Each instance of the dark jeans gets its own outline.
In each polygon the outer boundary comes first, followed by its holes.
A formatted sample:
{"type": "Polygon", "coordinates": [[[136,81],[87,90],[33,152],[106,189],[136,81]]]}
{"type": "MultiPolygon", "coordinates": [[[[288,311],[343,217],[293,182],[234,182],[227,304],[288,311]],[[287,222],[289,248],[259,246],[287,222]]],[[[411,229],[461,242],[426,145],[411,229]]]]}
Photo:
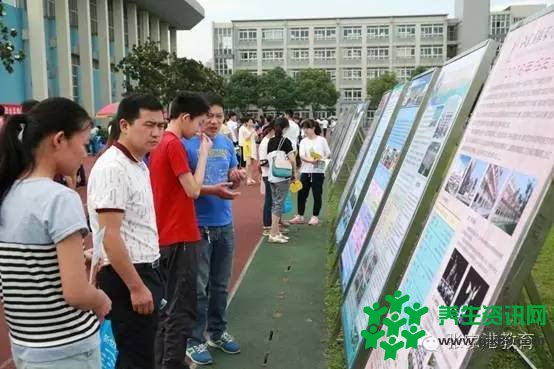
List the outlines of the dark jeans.
{"type": "Polygon", "coordinates": [[[178,369],[189,368],[185,363],[186,340],[191,337],[196,318],[196,288],[198,255],[205,246],[202,242],[188,244],[181,243],[160,247],[161,258],[160,267],[164,284],[164,295],[167,302],[165,306],[161,309],[159,326],[156,339],[156,363],[158,369],[178,369]]]}
{"type": "Polygon", "coordinates": [[[204,332],[206,331],[211,340],[218,340],[227,329],[227,311],[228,285],[231,274],[234,248],[234,233],[233,224],[221,227],[202,227],[201,232],[208,245],[201,250],[198,261],[197,298],[197,318],[190,344],[195,345],[205,342],[204,332]]]}
{"type": "Polygon", "coordinates": [[[263,179],[265,187],[265,196],[263,210],[263,223],[264,227],[270,227],[272,222],[271,210],[272,204],[272,197],[270,184],[268,180],[268,177],[263,177],[263,179]]]}
{"type": "Polygon", "coordinates": [[[155,310],[151,315],[141,315],[134,312],[130,296],[130,292],[123,281],[111,266],[107,266],[101,269],[98,276],[99,286],[109,297],[112,301],[112,309],[107,318],[111,320],[113,333],[119,353],[116,364],[116,369],[151,369],[155,367],[154,344],[158,323],[160,304],[163,294],[163,285],[159,269],[149,264],[135,264],[135,268],[146,286],[150,289],[153,297],[155,310]]]}
{"type": "Polygon", "coordinates": [[[304,215],[305,211],[306,202],[308,198],[310,190],[311,189],[314,200],[313,213],[314,216],[319,216],[320,211],[322,206],[322,198],[324,178],[324,173],[301,173],[301,180],[303,187],[298,193],[298,214],[302,216],[304,215]]]}

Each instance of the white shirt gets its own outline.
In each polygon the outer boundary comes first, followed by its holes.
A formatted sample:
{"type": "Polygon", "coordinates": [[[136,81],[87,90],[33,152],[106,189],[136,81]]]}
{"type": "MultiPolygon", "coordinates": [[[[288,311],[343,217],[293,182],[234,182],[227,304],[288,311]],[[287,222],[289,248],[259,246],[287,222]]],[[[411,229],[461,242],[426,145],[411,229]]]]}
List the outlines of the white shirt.
{"type": "MultiPolygon", "coordinates": [[[[96,162],[89,177],[87,192],[87,204],[91,227],[93,232],[93,237],[100,231],[98,221],[98,213],[107,210],[124,212],[121,229],[121,235],[133,264],[142,263],[151,263],[160,258],[157,226],[151,185],[148,168],[143,161],[136,161],[124,147],[117,143],[107,150],[96,162]]],[[[106,265],[110,262],[103,247],[104,261],[106,265]]]]}
{"type": "Polygon", "coordinates": [[[244,146],[245,143],[247,138],[250,134],[251,133],[244,123],[239,129],[238,139],[238,143],[240,147],[244,146]]]}
{"type": "MultiPolygon", "coordinates": [[[[262,139],[262,140],[259,146],[259,160],[268,160],[268,145],[270,137],[266,136],[262,139]]],[[[269,175],[269,165],[264,165],[266,166],[261,166],[262,176],[263,177],[268,177],[269,175]]]]}
{"type": "Polygon", "coordinates": [[[320,127],[323,129],[327,129],[329,124],[329,122],[325,119],[324,119],[320,121],[320,127]]]}
{"type": "Polygon", "coordinates": [[[298,149],[297,148],[298,142],[298,138],[300,135],[300,128],[297,123],[292,120],[289,120],[289,125],[288,129],[284,132],[284,136],[288,138],[291,142],[294,150],[298,149]]]}
{"type": "Polygon", "coordinates": [[[230,120],[226,123],[231,132],[231,138],[234,143],[237,143],[238,141],[238,123],[232,120],[230,120]]]}
{"type": "Polygon", "coordinates": [[[320,136],[317,136],[313,139],[306,137],[300,142],[300,158],[308,158],[312,161],[311,153],[318,153],[321,157],[321,162],[317,167],[310,163],[302,162],[301,173],[325,173],[325,166],[322,161],[322,160],[330,157],[330,149],[326,139],[320,136]]]}

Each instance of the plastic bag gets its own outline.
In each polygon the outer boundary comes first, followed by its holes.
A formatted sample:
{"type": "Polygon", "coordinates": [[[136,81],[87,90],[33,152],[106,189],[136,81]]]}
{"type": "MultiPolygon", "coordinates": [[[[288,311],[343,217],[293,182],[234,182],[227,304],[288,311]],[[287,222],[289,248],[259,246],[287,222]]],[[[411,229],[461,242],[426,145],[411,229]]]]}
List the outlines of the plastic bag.
{"type": "Polygon", "coordinates": [[[100,347],[101,351],[101,369],[115,369],[117,360],[118,352],[110,320],[105,320],[102,324],[100,328],[100,335],[101,343],[100,347]]]}
{"type": "Polygon", "coordinates": [[[293,204],[292,195],[290,191],[288,191],[285,200],[282,207],[282,213],[286,215],[291,214],[293,210],[293,204]]]}

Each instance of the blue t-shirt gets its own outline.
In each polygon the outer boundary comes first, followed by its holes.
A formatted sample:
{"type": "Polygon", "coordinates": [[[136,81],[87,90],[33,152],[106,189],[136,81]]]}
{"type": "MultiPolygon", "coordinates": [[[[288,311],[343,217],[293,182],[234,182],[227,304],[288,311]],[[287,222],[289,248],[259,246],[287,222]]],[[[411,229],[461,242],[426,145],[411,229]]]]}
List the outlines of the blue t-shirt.
{"type": "MultiPolygon", "coordinates": [[[[233,143],[228,138],[218,133],[212,140],[213,145],[209,152],[204,181],[204,185],[212,185],[229,181],[228,176],[230,170],[237,167],[238,164],[233,143]]],[[[225,200],[213,195],[202,195],[195,202],[198,224],[207,227],[225,226],[232,223],[232,200],[225,200]]],[[[200,146],[200,137],[196,136],[188,140],[183,139],[183,144],[187,152],[191,169],[195,172],[198,161],[198,154],[200,146]]]]}

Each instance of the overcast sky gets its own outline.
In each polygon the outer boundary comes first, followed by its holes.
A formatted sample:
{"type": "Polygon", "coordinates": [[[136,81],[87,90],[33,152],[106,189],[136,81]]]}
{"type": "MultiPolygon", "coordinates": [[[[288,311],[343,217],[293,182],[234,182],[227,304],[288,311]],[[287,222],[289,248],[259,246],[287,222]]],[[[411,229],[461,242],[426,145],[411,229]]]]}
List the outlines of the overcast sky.
{"type": "MultiPolygon", "coordinates": [[[[212,57],[212,22],[225,22],[241,19],[261,19],[341,17],[433,14],[454,14],[454,0],[321,0],[198,0],[205,10],[205,18],[190,31],[182,31],[178,32],[177,52],[180,57],[194,58],[203,62],[209,61],[212,57]]],[[[540,4],[550,0],[490,0],[492,9],[496,9],[515,4],[540,4]]]]}

